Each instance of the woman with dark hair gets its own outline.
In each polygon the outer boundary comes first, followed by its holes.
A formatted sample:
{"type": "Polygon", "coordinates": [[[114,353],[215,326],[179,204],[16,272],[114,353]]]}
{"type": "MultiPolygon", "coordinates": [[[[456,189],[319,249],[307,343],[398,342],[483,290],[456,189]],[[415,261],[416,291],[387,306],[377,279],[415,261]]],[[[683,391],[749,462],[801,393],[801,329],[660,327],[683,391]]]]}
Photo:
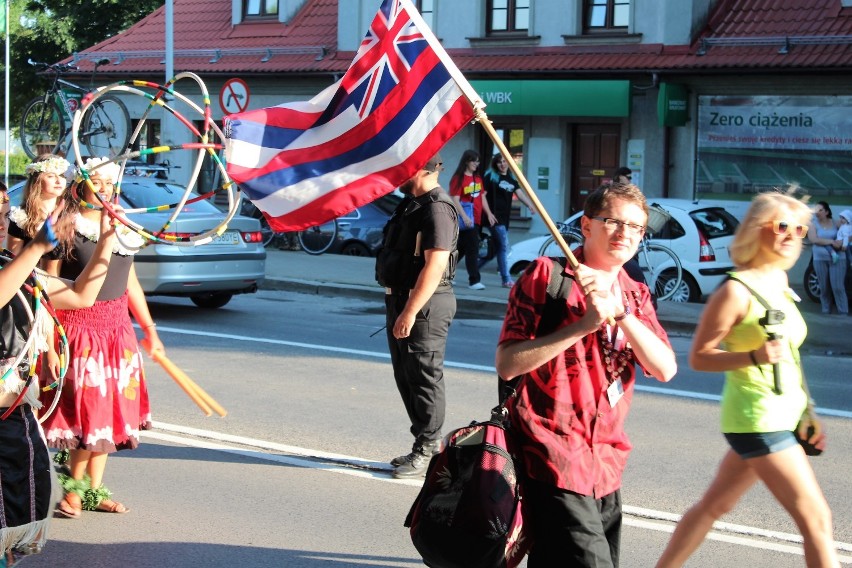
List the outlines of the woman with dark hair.
{"type": "Polygon", "coordinates": [[[792,430],[809,437],[809,427],[815,428],[809,441],[822,450],[826,438],[819,421],[813,416],[797,349],[805,340],[807,329],[788,284],[787,272],[798,260],[811,215],[809,208],[797,199],[778,193],[763,193],[754,199],[730,246],[730,257],[736,268],[709,299],[696,330],[689,356],[690,365],[697,371],[726,373],[721,405],[721,429],[730,448],[723,457],[714,480],[699,502],[684,514],[656,568],[681,567],[703,541],[715,521],[733,509],[741,497],[757,482],[762,482],[798,526],[803,538],[805,560],[808,567],[839,567],[834,545],[831,511],[802,446],[797,441],[792,430]],[[771,320],[765,303],[777,313],[771,320]]]}
{"type": "Polygon", "coordinates": [[[813,267],[819,283],[821,307],[822,313],[827,314],[831,312],[832,299],[839,314],[848,315],[848,300],[845,289],[846,263],[838,261],[839,257],[836,249],[840,248],[837,244],[837,237],[838,225],[834,222],[829,204],[824,201],[818,201],[814,211],[814,219],[808,233],[808,238],[812,245],[813,267]]]}
{"type": "Polygon", "coordinates": [[[479,230],[482,224],[483,213],[489,227],[498,222],[491,211],[487,201],[483,199],[484,191],[482,179],[478,173],[480,161],[480,157],[478,153],[472,150],[466,150],[462,155],[458,165],[450,181],[450,189],[449,193],[455,203],[458,214],[460,231],[458,241],[459,263],[464,256],[469,279],[469,288],[475,290],[482,290],[486,287],[481,282],[479,270],[479,230]]]}
{"type": "Polygon", "coordinates": [[[502,287],[511,288],[514,284],[509,273],[508,261],[509,245],[508,233],[513,196],[517,195],[518,199],[528,207],[531,213],[535,215],[535,209],[523,190],[519,192],[520,184],[509,170],[509,165],[504,156],[498,153],[492,157],[489,170],[484,174],[484,182],[486,202],[496,218],[496,222],[489,228],[495,246],[499,272],[502,280],[502,287]]]}

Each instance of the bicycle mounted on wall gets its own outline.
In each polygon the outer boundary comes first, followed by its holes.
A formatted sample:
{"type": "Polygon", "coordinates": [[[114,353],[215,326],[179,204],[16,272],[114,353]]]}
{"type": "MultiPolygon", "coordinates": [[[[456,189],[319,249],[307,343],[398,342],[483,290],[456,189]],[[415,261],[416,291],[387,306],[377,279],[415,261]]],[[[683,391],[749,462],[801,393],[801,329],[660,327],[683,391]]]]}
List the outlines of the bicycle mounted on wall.
{"type": "MultiPolygon", "coordinates": [[[[52,76],[52,82],[45,94],[28,102],[22,116],[20,132],[21,143],[26,154],[33,159],[44,152],[67,156],[71,145],[71,134],[69,126],[73,120],[74,112],[81,107],[81,100],[87,94],[95,90],[94,79],[99,66],[109,63],[109,59],[101,59],[95,63],[89,88],[84,87],[62,78],[62,75],[79,69],[69,64],[48,64],[28,60],[29,64],[52,76]]],[[[131,133],[131,121],[126,107],[120,99],[106,94],[87,108],[81,122],[81,131],[77,135],[91,156],[114,158],[126,149],[131,133]]]]}

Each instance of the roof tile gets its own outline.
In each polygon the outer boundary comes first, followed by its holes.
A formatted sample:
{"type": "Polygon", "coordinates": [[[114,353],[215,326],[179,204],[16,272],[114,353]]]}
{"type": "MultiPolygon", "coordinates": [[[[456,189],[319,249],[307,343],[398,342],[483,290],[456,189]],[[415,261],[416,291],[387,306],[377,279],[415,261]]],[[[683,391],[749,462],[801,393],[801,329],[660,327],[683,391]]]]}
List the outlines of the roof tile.
{"type": "MultiPolygon", "coordinates": [[[[629,72],[756,69],[852,69],[852,10],[839,8],[839,0],[718,0],[709,14],[706,26],[698,33],[691,45],[625,44],[498,49],[476,48],[447,50],[459,68],[471,75],[517,73],[625,73],[629,72]],[[778,53],[785,43],[785,38],[791,38],[787,54],[778,53]],[[812,45],[815,38],[824,41],[823,45],[812,45]]],[[[324,73],[345,71],[351,60],[352,52],[337,52],[337,2],[333,0],[307,0],[289,24],[253,21],[231,26],[231,0],[174,0],[175,28],[175,69],[185,69],[207,74],[324,73]],[[221,50],[218,56],[211,56],[212,50],[221,50]],[[291,51],[302,47],[300,54],[291,51]]],[[[83,52],[94,59],[97,54],[126,54],[125,59],[107,71],[112,74],[131,75],[161,73],[164,38],[164,9],[160,8],[127,30],[83,52]]],[[[91,61],[79,61],[82,70],[91,69],[91,61]]]]}

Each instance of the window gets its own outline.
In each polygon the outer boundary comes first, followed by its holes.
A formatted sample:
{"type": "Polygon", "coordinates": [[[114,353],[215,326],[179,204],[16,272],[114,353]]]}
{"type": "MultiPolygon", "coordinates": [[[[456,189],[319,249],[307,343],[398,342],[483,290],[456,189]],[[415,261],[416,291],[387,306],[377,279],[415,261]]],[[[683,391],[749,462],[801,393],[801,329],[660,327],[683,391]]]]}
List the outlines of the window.
{"type": "Polygon", "coordinates": [[[527,32],[529,28],[530,6],[530,0],[488,0],[487,5],[487,28],[488,34],[498,34],[512,32],[527,32]]]}
{"type": "Polygon", "coordinates": [[[417,0],[416,5],[417,8],[422,17],[430,29],[434,31],[434,0],[417,0]]]}
{"type": "Polygon", "coordinates": [[[600,32],[627,31],[629,23],[630,11],[630,0],[586,0],[585,27],[585,32],[600,32]]]}
{"type": "Polygon", "coordinates": [[[244,17],[249,18],[259,18],[277,16],[279,11],[278,8],[278,0],[243,0],[244,17]]]}
{"type": "MultiPolygon", "coordinates": [[[[160,145],[160,121],[155,119],[147,119],[144,124],[131,149],[137,151],[146,150],[160,145]]],[[[152,164],[156,163],[156,154],[148,154],[144,159],[147,163],[152,164]]],[[[133,132],[138,125],[138,120],[132,120],[133,132]]]]}

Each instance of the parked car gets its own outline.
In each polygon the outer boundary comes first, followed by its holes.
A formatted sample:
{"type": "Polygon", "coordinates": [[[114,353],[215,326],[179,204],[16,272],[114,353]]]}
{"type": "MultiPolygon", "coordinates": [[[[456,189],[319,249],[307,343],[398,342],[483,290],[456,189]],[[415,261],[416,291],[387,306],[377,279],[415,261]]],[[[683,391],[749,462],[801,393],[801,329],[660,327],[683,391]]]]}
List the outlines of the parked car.
{"type": "MultiPolygon", "coordinates": [[[[382,242],[383,234],[383,228],[399,203],[403,199],[401,194],[394,192],[381,197],[350,212],[337,218],[338,232],[334,243],[324,252],[356,256],[374,256],[382,242]]],[[[244,201],[242,207],[242,213],[260,220],[263,237],[263,243],[267,246],[274,242],[275,235],[264,216],[256,206],[244,196],[244,201]]]]}
{"type": "Polygon", "coordinates": [[[374,256],[382,243],[383,235],[383,229],[390,217],[403,197],[395,192],[381,197],[368,204],[364,205],[337,219],[338,227],[338,233],[335,242],[327,252],[356,256],[374,256]]]}
{"type": "MultiPolygon", "coordinates": [[[[747,202],[735,202],[693,201],[681,199],[658,198],[649,200],[649,204],[658,204],[672,216],[659,231],[648,234],[653,241],[669,247],[681,261],[683,273],[681,285],[672,297],[671,301],[688,302],[697,302],[714,290],[733,267],[728,254],[728,246],[748,206],[747,202]]],[[[539,256],[539,251],[549,235],[524,240],[511,247],[510,262],[510,271],[517,275],[533,260],[539,256]]],[[[565,220],[565,224],[579,228],[582,212],[578,212],[565,220]]],[[[555,245],[545,253],[551,256],[562,255],[555,245]]]]}
{"type": "MultiPolygon", "coordinates": [[[[208,244],[192,247],[150,243],[135,256],[135,267],[141,285],[146,295],[187,296],[195,305],[205,308],[218,308],[226,305],[235,294],[255,292],[265,276],[266,253],[261,242],[260,224],[257,220],[237,214],[229,223],[226,231],[208,244]]],[[[181,198],[185,190],[183,186],[170,181],[153,177],[126,176],[122,179],[120,198],[124,208],[139,208],[175,203],[181,198]]],[[[222,218],[222,212],[208,201],[203,200],[186,205],[168,231],[184,235],[197,234],[216,226],[222,218]]],[[[128,215],[132,220],[150,230],[160,229],[172,211],[151,213],[141,213],[128,215]]],[[[9,192],[11,203],[18,206],[21,202],[24,183],[13,185],[9,192]]]]}
{"type": "MultiPolygon", "coordinates": [[[[808,297],[815,303],[820,303],[820,295],[821,291],[819,281],[816,275],[813,265],[813,258],[811,258],[803,276],[803,286],[808,297]]],[[[850,265],[846,271],[845,285],[848,297],[852,297],[852,265],[850,265]]]]}

